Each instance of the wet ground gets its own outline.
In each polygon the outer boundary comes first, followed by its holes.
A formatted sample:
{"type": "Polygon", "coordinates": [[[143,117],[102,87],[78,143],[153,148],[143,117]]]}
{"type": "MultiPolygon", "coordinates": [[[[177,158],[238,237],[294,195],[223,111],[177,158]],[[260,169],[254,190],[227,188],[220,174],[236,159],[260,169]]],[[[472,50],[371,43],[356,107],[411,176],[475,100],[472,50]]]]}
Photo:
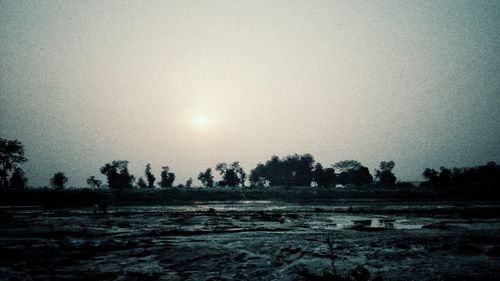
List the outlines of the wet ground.
{"type": "Polygon", "coordinates": [[[302,280],[306,277],[313,278],[332,271],[332,260],[337,272],[347,275],[352,268],[360,265],[370,273],[370,279],[380,277],[386,280],[500,280],[500,205],[492,202],[405,202],[377,202],[369,201],[344,201],[305,205],[265,201],[203,202],[180,206],[111,207],[107,216],[93,213],[92,209],[47,210],[39,207],[4,207],[0,209],[0,279],[11,280],[130,280],[302,280]],[[327,239],[333,242],[329,248],[327,239]]]}

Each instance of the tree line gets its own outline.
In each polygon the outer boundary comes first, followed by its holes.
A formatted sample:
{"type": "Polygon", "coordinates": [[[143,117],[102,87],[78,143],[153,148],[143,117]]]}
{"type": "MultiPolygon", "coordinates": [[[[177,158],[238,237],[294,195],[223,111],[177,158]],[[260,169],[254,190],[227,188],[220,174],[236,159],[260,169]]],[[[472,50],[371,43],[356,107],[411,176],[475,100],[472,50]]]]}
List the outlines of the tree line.
{"type": "MultiPolygon", "coordinates": [[[[283,157],[273,156],[268,161],[259,164],[247,174],[237,161],[230,163],[220,162],[214,167],[221,179],[215,182],[212,168],[208,168],[198,174],[197,178],[203,186],[208,188],[218,186],[245,187],[248,181],[251,186],[307,186],[330,187],[351,185],[356,186],[373,185],[390,187],[399,186],[411,186],[411,184],[398,181],[393,171],[395,165],[394,161],[382,161],[373,176],[368,169],[357,160],[346,160],[335,163],[325,168],[321,163],[317,162],[311,154],[294,154],[283,157]]],[[[462,189],[472,186],[500,186],[500,166],[494,162],[490,162],[483,166],[468,168],[450,168],[441,167],[439,172],[429,168],[425,169],[422,175],[426,180],[419,185],[424,188],[453,189],[462,189]]],[[[112,190],[124,190],[136,188],[146,189],[174,187],[175,173],[166,165],[162,167],[158,181],[152,170],[151,164],[146,164],[143,175],[136,179],[129,171],[128,166],[129,162],[124,160],[117,160],[103,165],[99,171],[107,178],[107,186],[112,190]]],[[[0,187],[23,188],[27,186],[27,179],[20,165],[26,162],[23,144],[16,140],[0,139],[0,187]]],[[[68,180],[64,172],[57,172],[50,180],[50,185],[56,189],[63,189],[68,180]]],[[[103,186],[102,181],[93,176],[87,178],[87,183],[90,187],[98,189],[103,186]]],[[[183,184],[178,184],[177,187],[191,187],[194,179],[190,178],[183,184]]]]}
{"type": "Polygon", "coordinates": [[[452,168],[440,167],[439,172],[434,169],[426,168],[421,175],[427,180],[419,185],[422,187],[429,187],[447,190],[453,189],[458,190],[463,190],[469,188],[478,188],[486,186],[500,187],[500,166],[493,162],[488,162],[487,164],[475,167],[463,168],[452,168]]]}

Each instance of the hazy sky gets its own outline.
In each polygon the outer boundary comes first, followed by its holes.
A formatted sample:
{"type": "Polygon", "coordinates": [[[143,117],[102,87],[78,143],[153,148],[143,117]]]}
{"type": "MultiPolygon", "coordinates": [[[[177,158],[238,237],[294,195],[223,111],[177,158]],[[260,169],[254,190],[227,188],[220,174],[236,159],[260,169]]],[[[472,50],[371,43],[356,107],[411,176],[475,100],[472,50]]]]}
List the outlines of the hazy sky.
{"type": "Polygon", "coordinates": [[[19,140],[24,143],[29,161],[23,165],[31,185],[47,185],[54,172],[66,172],[70,185],[85,186],[86,177],[98,174],[102,165],[113,160],[129,160],[131,173],[142,176],[145,163],[151,162],[158,178],[161,165],[169,165],[177,175],[178,184],[219,162],[239,160],[247,171],[276,154],[310,153],[325,166],[344,159],[357,159],[373,171],[381,160],[395,160],[396,176],[406,180],[420,180],[424,167],[477,165],[500,159],[500,1],[135,1],[2,1],[0,8],[0,137],[19,140]],[[207,124],[192,124],[196,115],[207,124]]]}

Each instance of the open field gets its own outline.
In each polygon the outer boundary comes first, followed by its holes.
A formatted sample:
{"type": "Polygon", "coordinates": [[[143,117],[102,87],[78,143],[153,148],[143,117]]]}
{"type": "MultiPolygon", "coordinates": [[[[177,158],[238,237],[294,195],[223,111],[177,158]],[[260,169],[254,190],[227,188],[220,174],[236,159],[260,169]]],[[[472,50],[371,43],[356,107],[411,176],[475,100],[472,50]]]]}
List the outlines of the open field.
{"type": "Polygon", "coordinates": [[[274,187],[248,187],[176,188],[133,189],[116,192],[109,189],[70,188],[62,190],[57,190],[46,188],[18,189],[0,189],[0,205],[8,206],[29,205],[56,207],[88,207],[98,202],[106,201],[112,206],[126,206],[135,205],[139,206],[180,205],[201,201],[237,201],[260,200],[270,200],[282,202],[308,203],[313,202],[329,202],[343,200],[372,200],[385,201],[390,200],[408,202],[433,201],[448,201],[493,200],[500,201],[500,189],[495,186],[484,188],[474,188],[463,190],[443,190],[428,188],[409,187],[393,188],[385,188],[371,185],[357,187],[353,186],[344,188],[318,188],[301,186],[295,187],[278,186],[274,187]]]}
{"type": "Polygon", "coordinates": [[[348,275],[349,270],[359,265],[367,269],[372,279],[380,276],[384,280],[499,280],[500,273],[500,204],[493,202],[407,202],[366,200],[362,201],[339,200],[330,203],[302,204],[267,201],[199,202],[184,205],[156,206],[110,207],[108,216],[96,215],[90,208],[47,209],[40,207],[5,207],[1,208],[0,257],[0,279],[41,280],[126,280],[299,280],[318,277],[325,272],[331,272],[331,254],[336,255],[335,266],[337,272],[348,275]],[[329,236],[332,241],[332,253],[326,241],[329,236]]]}

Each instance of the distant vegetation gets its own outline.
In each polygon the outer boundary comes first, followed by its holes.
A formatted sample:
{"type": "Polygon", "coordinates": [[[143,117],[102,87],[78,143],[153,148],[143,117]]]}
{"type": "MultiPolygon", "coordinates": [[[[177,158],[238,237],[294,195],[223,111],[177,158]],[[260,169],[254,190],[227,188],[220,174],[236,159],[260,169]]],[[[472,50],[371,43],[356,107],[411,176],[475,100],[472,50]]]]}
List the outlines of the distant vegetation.
{"type": "Polygon", "coordinates": [[[12,140],[0,139],[0,187],[6,188],[4,187],[24,188],[26,184],[27,180],[24,176],[22,169],[17,166],[27,161],[24,155],[24,147],[21,142],[16,140],[12,140]],[[13,170],[15,171],[11,174],[9,179],[9,174],[13,170]]]}
{"type": "Polygon", "coordinates": [[[169,167],[167,166],[163,166],[161,172],[159,186],[163,188],[172,187],[175,179],[175,175],[173,172],[169,172],[169,167]]]}
{"type": "MultiPolygon", "coordinates": [[[[232,192],[230,199],[270,199],[269,194],[256,198],[251,193],[261,193],[269,187],[281,187],[291,194],[285,195],[273,188],[277,199],[290,199],[290,195],[305,198],[325,199],[345,196],[345,192],[364,198],[371,197],[366,194],[369,190],[374,198],[373,191],[382,189],[387,190],[398,190],[399,194],[391,193],[391,197],[398,197],[402,194],[408,195],[406,190],[411,193],[429,191],[424,197],[430,194],[487,194],[500,195],[500,166],[492,161],[483,166],[464,168],[451,168],[441,167],[439,171],[429,168],[425,169],[422,174],[425,180],[418,188],[407,182],[398,181],[393,171],[395,165],[394,161],[382,161],[373,176],[368,169],[357,160],[345,160],[332,164],[326,168],[309,154],[294,154],[283,157],[273,156],[268,161],[259,164],[247,174],[237,161],[230,163],[219,163],[214,167],[221,179],[215,182],[212,167],[200,172],[197,178],[206,189],[216,188],[227,195],[232,192]],[[298,194],[292,195],[290,187],[303,187],[298,194]],[[319,196],[318,190],[328,189],[319,196]],[[231,189],[220,189],[224,187],[231,187],[231,189]],[[236,189],[248,190],[241,192],[236,189]]],[[[93,175],[86,180],[91,192],[118,192],[138,195],[140,190],[143,194],[147,190],[169,190],[170,200],[212,199],[216,200],[228,198],[215,192],[202,193],[200,189],[186,190],[191,189],[193,182],[192,178],[174,188],[175,174],[168,166],[163,166],[157,183],[150,163],[146,164],[143,176],[136,179],[128,170],[128,161],[118,160],[103,165],[99,170],[106,178],[106,186],[93,175]],[[179,187],[183,187],[184,192],[175,192],[179,187]]],[[[27,161],[22,143],[16,140],[0,139],[0,183],[3,191],[10,190],[26,190],[27,180],[20,165],[27,161]]],[[[57,172],[49,181],[55,191],[63,192],[68,179],[63,172],[57,172]]]]}
{"type": "Polygon", "coordinates": [[[213,177],[211,168],[207,168],[205,172],[200,172],[198,176],[198,180],[202,183],[203,186],[208,187],[213,187],[214,185],[214,177],[213,177]]]}
{"type": "Polygon", "coordinates": [[[134,176],[130,175],[128,169],[128,161],[112,161],[112,163],[108,163],[103,166],[100,170],[102,174],[104,174],[107,178],[108,185],[110,189],[116,190],[120,190],[129,189],[133,187],[134,181],[134,176]]]}
{"type": "Polygon", "coordinates": [[[426,188],[434,188],[444,190],[463,190],[473,188],[484,188],[491,187],[500,188],[500,166],[493,162],[489,162],[485,165],[476,167],[464,168],[454,168],[450,169],[445,167],[441,167],[439,172],[433,169],[425,169],[422,176],[428,180],[419,185],[426,188]]]}
{"type": "Polygon", "coordinates": [[[62,190],[68,180],[68,179],[63,172],[58,172],[52,177],[50,181],[52,186],[56,189],[58,189],[62,190]]]}

